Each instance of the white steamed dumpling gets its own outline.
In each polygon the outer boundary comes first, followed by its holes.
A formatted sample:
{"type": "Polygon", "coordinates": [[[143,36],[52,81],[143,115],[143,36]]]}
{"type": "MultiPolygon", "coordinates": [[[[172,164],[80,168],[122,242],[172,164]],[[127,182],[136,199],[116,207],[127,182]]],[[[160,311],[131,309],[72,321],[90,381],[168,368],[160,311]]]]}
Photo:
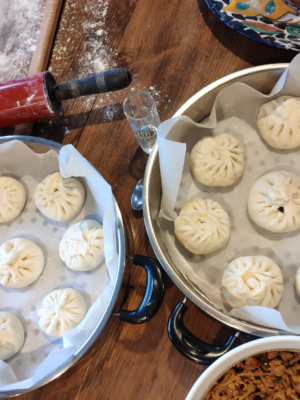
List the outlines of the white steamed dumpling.
{"type": "Polygon", "coordinates": [[[26,200],[26,192],[22,184],[15,179],[14,178],[2,176],[0,179],[0,221],[1,223],[10,221],[16,218],[20,214],[24,207],[26,200]]]}
{"type": "Polygon", "coordinates": [[[98,222],[94,220],[84,220],[78,222],[70,227],[65,233],[59,245],[59,252],[61,260],[71,269],[79,271],[88,271],[98,267],[104,259],[104,238],[102,225],[98,222]]]}
{"type": "Polygon", "coordinates": [[[300,97],[282,96],[265,104],[260,109],[257,120],[258,127],[262,136],[269,145],[278,149],[292,149],[300,146],[300,97]]]}
{"type": "Polygon", "coordinates": [[[225,133],[214,137],[206,137],[201,140],[193,147],[190,158],[190,167],[196,179],[204,185],[211,186],[226,186],[231,185],[236,182],[243,173],[245,161],[244,160],[244,151],[238,140],[230,134],[225,133]]]}
{"type": "Polygon", "coordinates": [[[205,199],[197,198],[188,202],[181,210],[174,223],[175,234],[178,240],[190,251],[195,254],[208,254],[221,248],[229,241],[230,233],[230,223],[229,216],[220,204],[210,199],[205,199]]]}
{"type": "Polygon", "coordinates": [[[271,308],[275,308],[279,303],[281,299],[283,291],[283,279],[281,271],[279,267],[274,261],[267,257],[263,256],[246,256],[237,258],[230,263],[224,272],[222,278],[222,291],[226,299],[232,308],[248,306],[259,306],[271,308]]]}
{"type": "Polygon", "coordinates": [[[81,294],[76,290],[71,288],[61,289],[55,290],[46,296],[43,301],[43,308],[38,311],[40,328],[47,334],[53,337],[62,338],[64,334],[77,326],[84,318],[87,313],[87,306],[85,301],[81,294]]]}
{"type": "Polygon", "coordinates": [[[251,187],[247,202],[248,213],[251,219],[259,226],[273,232],[290,232],[300,228],[300,178],[290,173],[283,171],[270,173],[258,179],[251,187]]]}
{"type": "Polygon", "coordinates": [[[6,360],[13,356],[20,350],[23,345],[24,341],[24,332],[23,327],[18,317],[11,313],[6,311],[0,311],[0,360],[6,360]]]}
{"type": "Polygon", "coordinates": [[[76,178],[63,178],[59,171],[53,174],[48,176],[40,183],[38,185],[35,192],[35,202],[37,207],[43,215],[50,219],[61,222],[68,221],[75,217],[80,211],[83,205],[85,197],[85,191],[81,183],[76,178]]]}
{"type": "Polygon", "coordinates": [[[3,243],[0,247],[0,283],[1,285],[13,288],[22,288],[27,286],[34,282],[39,277],[43,270],[45,262],[45,258],[41,249],[39,246],[30,240],[23,238],[15,238],[3,243]]]}

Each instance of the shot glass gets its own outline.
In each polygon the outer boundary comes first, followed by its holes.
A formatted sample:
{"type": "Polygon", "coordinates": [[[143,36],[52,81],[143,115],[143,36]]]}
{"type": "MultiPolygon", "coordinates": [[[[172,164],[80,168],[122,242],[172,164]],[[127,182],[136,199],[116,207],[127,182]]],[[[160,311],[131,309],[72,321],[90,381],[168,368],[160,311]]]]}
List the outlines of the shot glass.
{"type": "Polygon", "coordinates": [[[150,93],[142,91],[131,94],[127,97],[123,104],[124,113],[143,151],[150,154],[157,138],[157,129],[160,123],[160,121],[155,102],[150,93]]]}

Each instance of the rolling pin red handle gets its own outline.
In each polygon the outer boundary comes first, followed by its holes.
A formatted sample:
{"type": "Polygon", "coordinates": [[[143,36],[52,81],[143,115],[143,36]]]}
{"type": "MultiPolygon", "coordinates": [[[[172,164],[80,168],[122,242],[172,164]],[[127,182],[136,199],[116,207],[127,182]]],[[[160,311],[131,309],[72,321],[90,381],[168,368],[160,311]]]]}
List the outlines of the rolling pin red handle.
{"type": "Polygon", "coordinates": [[[114,69],[107,71],[101,72],[94,75],[79,79],[58,84],[54,88],[54,95],[57,101],[67,100],[83,96],[102,93],[106,93],[112,91],[121,90],[129,86],[132,80],[132,77],[129,71],[125,69],[114,69]]]}

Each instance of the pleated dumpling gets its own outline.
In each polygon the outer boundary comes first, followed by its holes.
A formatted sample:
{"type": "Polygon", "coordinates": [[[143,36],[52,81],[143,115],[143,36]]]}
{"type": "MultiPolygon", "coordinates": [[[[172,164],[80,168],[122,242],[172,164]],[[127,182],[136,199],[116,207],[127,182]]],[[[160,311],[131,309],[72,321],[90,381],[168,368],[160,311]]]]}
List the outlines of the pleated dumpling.
{"type": "Polygon", "coordinates": [[[283,279],[281,271],[279,267],[274,261],[267,257],[263,256],[246,256],[237,258],[230,263],[224,272],[222,279],[222,291],[226,300],[234,308],[249,306],[259,306],[271,308],[275,308],[279,303],[281,299],[283,291],[283,279]]]}
{"type": "Polygon", "coordinates": [[[188,202],[181,210],[174,223],[175,234],[178,240],[190,251],[195,254],[208,254],[221,248],[229,241],[230,233],[230,223],[229,216],[220,204],[210,199],[203,200],[199,197],[188,202]]]}
{"type": "Polygon", "coordinates": [[[300,228],[300,178],[290,173],[283,171],[270,173],[258,179],[251,187],[247,202],[248,213],[251,219],[259,226],[273,232],[290,232],[300,228]]]}
{"type": "Polygon", "coordinates": [[[0,223],[10,221],[16,218],[21,212],[24,207],[26,200],[26,192],[22,184],[15,179],[10,177],[6,177],[2,176],[0,179],[0,223]]]}
{"type": "Polygon", "coordinates": [[[64,334],[77,326],[84,318],[87,313],[87,306],[85,301],[81,294],[76,290],[72,288],[55,290],[46,296],[43,301],[43,308],[38,311],[39,318],[39,324],[42,330],[48,335],[53,337],[62,338],[64,334]]]}
{"type": "Polygon", "coordinates": [[[30,240],[23,238],[15,238],[3,243],[0,247],[0,283],[1,285],[13,288],[22,288],[29,285],[39,278],[44,268],[45,260],[43,252],[38,245],[30,240]]]}
{"type": "Polygon", "coordinates": [[[282,96],[263,105],[260,109],[257,120],[257,124],[260,132],[265,141],[271,146],[278,149],[292,149],[300,146],[300,97],[282,96]]]}
{"type": "Polygon", "coordinates": [[[59,251],[60,257],[70,269],[81,271],[88,271],[93,269],[100,265],[104,259],[104,238],[102,226],[100,223],[94,220],[84,220],[78,222],[70,227],[65,233],[59,245],[59,251]]]}
{"type": "Polygon", "coordinates": [[[23,345],[24,341],[24,330],[22,325],[18,317],[11,313],[6,311],[0,311],[0,360],[6,360],[13,356],[20,350],[23,345]]]}
{"type": "Polygon", "coordinates": [[[85,197],[85,191],[81,183],[76,178],[63,178],[59,171],[53,174],[48,176],[40,183],[38,185],[35,192],[35,202],[37,207],[40,211],[43,214],[49,219],[57,221],[68,221],[75,217],[80,211],[83,205],[85,197]]]}
{"type": "Polygon", "coordinates": [[[231,185],[236,182],[243,173],[245,161],[244,160],[244,151],[238,140],[233,136],[224,132],[223,134],[213,137],[206,137],[201,140],[193,147],[190,158],[190,167],[196,179],[204,185],[211,186],[226,186],[231,185]]]}

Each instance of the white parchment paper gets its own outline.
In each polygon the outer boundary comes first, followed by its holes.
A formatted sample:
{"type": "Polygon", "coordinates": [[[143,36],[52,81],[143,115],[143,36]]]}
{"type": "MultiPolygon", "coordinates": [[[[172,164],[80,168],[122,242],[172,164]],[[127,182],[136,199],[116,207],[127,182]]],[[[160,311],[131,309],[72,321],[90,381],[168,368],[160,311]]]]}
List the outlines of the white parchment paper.
{"type": "Polygon", "coordinates": [[[0,233],[1,243],[15,237],[23,237],[32,240],[41,247],[46,258],[45,268],[38,280],[24,289],[11,289],[0,285],[0,309],[12,312],[20,318],[25,332],[25,343],[20,352],[6,362],[0,361],[0,391],[23,389],[29,388],[50,373],[69,358],[82,346],[93,331],[101,318],[108,304],[115,283],[118,264],[118,255],[116,247],[116,221],[111,187],[72,145],[63,146],[58,156],[54,149],[44,154],[36,154],[20,141],[12,141],[0,145],[0,167],[1,175],[14,177],[24,185],[27,195],[27,201],[24,209],[18,218],[9,223],[0,224],[0,233]],[[35,188],[46,176],[59,170],[64,177],[74,176],[79,178],[85,187],[86,197],[83,208],[76,218],[65,223],[57,222],[48,219],[37,210],[34,200],[35,188]],[[66,267],[59,257],[59,243],[67,228],[72,224],[80,220],[91,218],[103,223],[105,262],[90,272],[76,272],[66,267]],[[76,289],[83,295],[88,307],[88,312],[85,318],[76,328],[64,335],[63,339],[57,339],[44,334],[39,327],[38,318],[38,311],[42,306],[43,298],[53,290],[68,287],[76,289]]]}
{"type": "Polygon", "coordinates": [[[246,201],[250,188],[258,178],[270,172],[283,170],[300,176],[300,148],[287,151],[272,148],[263,141],[258,130],[256,122],[260,107],[266,102],[283,95],[300,96],[300,55],[297,55],[269,95],[262,94],[242,83],[235,83],[224,89],[217,96],[209,119],[201,124],[197,124],[187,117],[181,116],[166,121],[159,126],[158,133],[159,158],[162,181],[162,195],[161,208],[158,221],[161,231],[161,236],[176,267],[192,281],[213,303],[219,309],[225,313],[256,324],[300,333],[300,299],[294,290],[294,282],[297,269],[300,264],[300,230],[284,234],[272,233],[257,226],[249,219],[246,208],[246,201]],[[274,260],[281,268],[284,279],[284,293],[277,311],[261,307],[246,307],[232,310],[221,293],[221,277],[229,262],[238,257],[249,255],[265,255],[274,260]],[[210,198],[220,203],[229,215],[231,223],[231,235],[229,243],[219,251],[204,255],[193,255],[176,238],[174,232],[174,220],[183,206],[190,200],[197,197],[210,198]],[[193,176],[189,166],[190,153],[194,145],[203,137],[218,135],[225,132],[231,134],[239,140],[244,150],[246,162],[244,174],[234,185],[227,187],[209,187],[201,185],[193,176]]]}

